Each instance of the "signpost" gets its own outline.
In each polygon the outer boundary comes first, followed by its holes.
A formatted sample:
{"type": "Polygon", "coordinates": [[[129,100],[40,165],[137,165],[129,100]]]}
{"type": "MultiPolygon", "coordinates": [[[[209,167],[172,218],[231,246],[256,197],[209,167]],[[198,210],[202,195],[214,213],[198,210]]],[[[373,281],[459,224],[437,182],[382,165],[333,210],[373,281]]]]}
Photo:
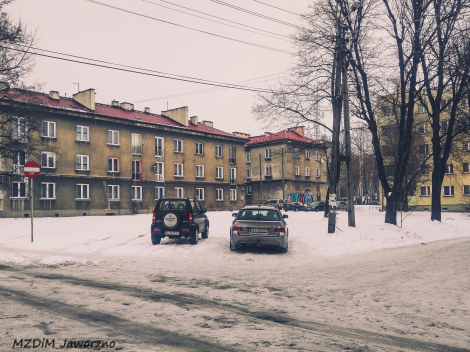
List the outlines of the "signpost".
{"type": "Polygon", "coordinates": [[[38,176],[39,176],[40,172],[40,165],[34,161],[30,161],[25,164],[23,169],[24,171],[25,176],[26,176],[31,179],[30,180],[30,186],[31,208],[31,242],[33,242],[33,206],[34,202],[33,195],[33,179],[38,176]]]}

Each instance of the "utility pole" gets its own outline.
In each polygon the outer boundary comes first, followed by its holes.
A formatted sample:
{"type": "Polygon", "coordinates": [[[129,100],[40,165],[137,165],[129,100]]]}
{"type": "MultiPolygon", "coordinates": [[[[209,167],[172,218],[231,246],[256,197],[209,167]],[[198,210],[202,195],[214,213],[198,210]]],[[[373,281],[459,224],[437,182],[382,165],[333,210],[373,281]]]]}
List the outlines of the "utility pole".
{"type": "Polygon", "coordinates": [[[260,192],[261,204],[263,204],[263,196],[262,179],[262,174],[261,157],[261,153],[259,153],[259,162],[260,178],[260,192]]]}
{"type": "Polygon", "coordinates": [[[281,148],[282,154],[281,153],[282,161],[282,188],[283,200],[286,199],[285,194],[285,188],[284,171],[284,149],[283,147],[281,148]]]}

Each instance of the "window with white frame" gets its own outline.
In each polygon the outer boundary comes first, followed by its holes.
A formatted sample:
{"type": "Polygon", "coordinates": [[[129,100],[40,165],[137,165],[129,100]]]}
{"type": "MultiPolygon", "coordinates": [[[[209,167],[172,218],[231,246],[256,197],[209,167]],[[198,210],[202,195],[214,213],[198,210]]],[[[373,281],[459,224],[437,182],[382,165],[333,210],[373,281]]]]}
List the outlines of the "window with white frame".
{"type": "Polygon", "coordinates": [[[42,128],[42,137],[51,138],[55,138],[56,136],[56,122],[48,121],[43,121],[42,128]]]}
{"type": "Polygon", "coordinates": [[[26,143],[27,141],[27,122],[25,118],[13,118],[12,123],[13,124],[12,133],[13,138],[21,143],[26,143]]]}
{"type": "Polygon", "coordinates": [[[87,126],[83,126],[77,125],[76,138],[77,141],[89,142],[89,127],[87,126]]]}
{"type": "Polygon", "coordinates": [[[18,182],[14,181],[16,182],[12,182],[12,198],[25,198],[26,196],[26,183],[24,182],[18,182]]]}
{"type": "Polygon", "coordinates": [[[251,163],[251,153],[247,153],[246,156],[246,163],[251,163]]]}
{"type": "Polygon", "coordinates": [[[203,178],[204,176],[204,165],[196,165],[196,178],[203,178]]]}
{"type": "Polygon", "coordinates": [[[131,149],[131,153],[135,155],[139,155],[142,154],[142,138],[141,134],[137,134],[133,133],[131,135],[131,144],[132,142],[131,149]]]}
{"type": "Polygon", "coordinates": [[[203,155],[204,153],[204,147],[203,143],[196,142],[196,150],[195,154],[198,155],[203,155]]]}
{"type": "Polygon", "coordinates": [[[163,157],[164,155],[164,138],[162,137],[157,137],[156,135],[155,140],[155,157],[163,157]]]}
{"type": "Polygon", "coordinates": [[[56,156],[54,152],[47,152],[43,151],[42,153],[41,151],[41,167],[44,168],[55,168],[56,166],[56,156]]]}
{"type": "Polygon", "coordinates": [[[119,144],[119,131],[113,130],[108,130],[108,145],[113,145],[118,146],[119,144]]]}
{"type": "Polygon", "coordinates": [[[318,168],[316,168],[316,178],[320,178],[321,173],[320,175],[320,169],[318,168]]]}
{"type": "Polygon", "coordinates": [[[469,173],[470,171],[470,163],[463,163],[463,173],[469,173]]]}
{"type": "Polygon", "coordinates": [[[247,169],[246,172],[246,177],[247,179],[251,179],[251,169],[247,169]]]}
{"type": "Polygon", "coordinates": [[[142,201],[142,186],[131,186],[131,200],[134,201],[142,201]]]}
{"type": "Polygon", "coordinates": [[[216,201],[223,201],[223,189],[216,189],[216,201]]]}
{"type": "Polygon", "coordinates": [[[470,195],[470,185],[464,185],[463,194],[464,195],[468,195],[466,196],[470,195]]]}
{"type": "Polygon", "coordinates": [[[300,153],[299,148],[294,148],[294,158],[298,159],[299,157],[300,159],[300,153]]]}
{"type": "Polygon", "coordinates": [[[310,159],[310,150],[305,150],[305,159],[308,160],[310,159]]]}
{"type": "Polygon", "coordinates": [[[423,196],[430,196],[430,186],[421,186],[420,195],[423,196]]]}
{"type": "Polygon", "coordinates": [[[251,195],[251,186],[247,186],[246,189],[246,191],[247,195],[251,195]]]}
{"type": "Polygon", "coordinates": [[[272,152],[270,148],[266,149],[265,150],[265,159],[271,159],[272,155],[272,152]]]}
{"type": "Polygon", "coordinates": [[[308,176],[306,177],[310,176],[310,168],[309,167],[305,167],[305,176],[308,176]]]}
{"type": "Polygon", "coordinates": [[[162,162],[157,162],[154,164],[155,180],[156,182],[160,182],[164,180],[164,163],[162,162]]]}
{"type": "Polygon", "coordinates": [[[119,201],[120,197],[120,186],[118,185],[108,185],[108,201],[119,201]]]}
{"type": "Polygon", "coordinates": [[[462,142],[462,151],[470,151],[470,141],[468,142],[462,142]]]}
{"type": "Polygon", "coordinates": [[[444,196],[454,196],[454,186],[445,186],[443,187],[444,189],[444,196]]]}
{"type": "Polygon", "coordinates": [[[26,155],[25,151],[14,151],[13,154],[13,158],[12,173],[18,175],[23,175],[24,165],[26,161],[26,155]]]}
{"type": "Polygon", "coordinates": [[[132,160],[132,180],[142,180],[142,161],[140,160],[132,160]]]}
{"type": "Polygon", "coordinates": [[[300,166],[295,165],[297,166],[295,166],[294,175],[298,176],[299,174],[300,176],[300,166]]]}
{"type": "Polygon", "coordinates": [[[236,201],[237,199],[237,193],[236,189],[230,189],[230,201],[236,201]]]}
{"type": "Polygon", "coordinates": [[[428,144],[422,144],[424,145],[420,145],[419,148],[419,153],[422,154],[428,154],[429,150],[428,148],[428,144]]]}
{"type": "Polygon", "coordinates": [[[229,163],[232,164],[236,164],[236,147],[229,147],[229,163]]]}
{"type": "Polygon", "coordinates": [[[216,166],[216,174],[215,178],[218,179],[223,179],[223,167],[216,166]]]}
{"type": "Polygon", "coordinates": [[[427,123],[422,123],[418,125],[418,133],[423,134],[427,132],[427,123]]]}
{"type": "Polygon", "coordinates": [[[159,186],[155,187],[155,191],[154,198],[156,200],[164,197],[165,195],[165,188],[163,187],[157,187],[159,186]]]}
{"type": "Polygon", "coordinates": [[[446,164],[445,173],[446,174],[453,174],[453,164],[446,164]]]}
{"type": "Polygon", "coordinates": [[[89,200],[89,184],[76,184],[76,200],[89,200]]]}
{"type": "Polygon", "coordinates": [[[196,199],[202,201],[205,199],[204,196],[204,188],[196,188],[196,199]]]}
{"type": "Polygon", "coordinates": [[[229,178],[230,184],[236,184],[236,180],[237,176],[236,171],[238,170],[235,168],[230,168],[229,171],[229,178]]]}
{"type": "Polygon", "coordinates": [[[87,155],[77,155],[76,160],[76,170],[90,171],[89,170],[89,156],[87,155]]]}
{"type": "Polygon", "coordinates": [[[183,140],[174,139],[174,152],[177,153],[183,153],[183,140]]]}
{"type": "Polygon", "coordinates": [[[216,145],[215,148],[215,155],[217,158],[221,158],[223,157],[222,150],[222,145],[216,145]]]}
{"type": "Polygon", "coordinates": [[[174,196],[177,197],[182,198],[183,196],[183,188],[175,187],[174,190],[174,196]]]}
{"type": "Polygon", "coordinates": [[[265,166],[265,176],[272,176],[272,166],[265,166]]]}
{"type": "Polygon", "coordinates": [[[118,158],[108,158],[108,172],[116,173],[120,172],[120,159],[118,158]]]}
{"type": "Polygon", "coordinates": [[[441,128],[442,132],[445,133],[447,132],[449,123],[448,124],[448,120],[444,121],[442,121],[441,128]]]}
{"type": "Polygon", "coordinates": [[[315,154],[315,159],[316,161],[320,161],[321,160],[320,157],[320,152],[318,151],[315,152],[316,156],[315,154]]]}
{"type": "Polygon", "coordinates": [[[179,163],[175,163],[174,166],[174,176],[177,177],[184,177],[183,170],[183,164],[179,163]]]}
{"type": "Polygon", "coordinates": [[[418,104],[417,107],[417,111],[418,113],[422,113],[425,112],[424,106],[420,104],[418,104]]]}
{"type": "Polygon", "coordinates": [[[41,199],[48,200],[56,199],[55,183],[41,183],[41,199]]]}

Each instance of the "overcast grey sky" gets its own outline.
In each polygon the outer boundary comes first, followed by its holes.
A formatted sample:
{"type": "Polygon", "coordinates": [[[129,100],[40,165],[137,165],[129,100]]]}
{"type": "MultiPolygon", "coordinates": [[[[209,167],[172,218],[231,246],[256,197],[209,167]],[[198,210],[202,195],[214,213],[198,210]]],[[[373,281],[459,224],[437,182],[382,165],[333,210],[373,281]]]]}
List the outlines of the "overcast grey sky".
{"type": "MultiPolygon", "coordinates": [[[[295,58],[290,54],[218,37],[222,36],[292,53],[294,49],[287,39],[276,35],[288,36],[296,31],[294,25],[301,24],[298,14],[305,13],[311,0],[223,0],[132,0],[16,0],[8,9],[13,19],[20,18],[33,29],[37,29],[37,48],[150,70],[225,83],[238,83],[255,88],[265,88],[276,82],[276,78],[286,75],[295,58]],[[278,23],[222,5],[222,2],[261,14],[289,24],[278,23]],[[208,14],[274,33],[263,35],[253,33],[259,31],[202,14],[208,14]],[[216,21],[248,29],[252,32],[212,22],[216,21]],[[213,20],[208,21],[177,11],[182,11],[213,20]],[[273,7],[294,12],[289,13],[273,7]],[[174,11],[162,6],[179,10],[174,11]]],[[[37,57],[35,70],[28,80],[44,83],[42,91],[58,90],[61,96],[69,96],[78,91],[78,81],[81,89],[94,88],[97,94],[96,102],[110,104],[113,99],[135,103],[135,109],[142,110],[148,106],[154,114],[165,110],[188,105],[190,116],[198,116],[200,120],[214,121],[214,127],[230,132],[239,131],[255,135],[263,132],[261,124],[254,120],[250,110],[257,97],[254,92],[220,88],[63,61],[52,58],[37,57]]],[[[65,56],[43,52],[48,55],[65,56]]]]}

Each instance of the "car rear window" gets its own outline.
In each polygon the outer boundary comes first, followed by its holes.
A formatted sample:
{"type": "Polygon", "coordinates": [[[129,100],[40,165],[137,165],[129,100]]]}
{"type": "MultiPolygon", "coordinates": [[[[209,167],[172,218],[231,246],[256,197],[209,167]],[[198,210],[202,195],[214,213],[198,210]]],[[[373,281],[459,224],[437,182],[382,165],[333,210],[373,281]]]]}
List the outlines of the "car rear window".
{"type": "Polygon", "coordinates": [[[279,214],[278,212],[274,210],[254,209],[244,209],[246,210],[241,210],[238,216],[239,221],[240,220],[250,220],[271,221],[279,221],[280,219],[279,214]]]}
{"type": "Polygon", "coordinates": [[[185,200],[162,200],[159,205],[159,211],[172,211],[185,212],[187,211],[187,207],[186,202],[185,200]]]}

